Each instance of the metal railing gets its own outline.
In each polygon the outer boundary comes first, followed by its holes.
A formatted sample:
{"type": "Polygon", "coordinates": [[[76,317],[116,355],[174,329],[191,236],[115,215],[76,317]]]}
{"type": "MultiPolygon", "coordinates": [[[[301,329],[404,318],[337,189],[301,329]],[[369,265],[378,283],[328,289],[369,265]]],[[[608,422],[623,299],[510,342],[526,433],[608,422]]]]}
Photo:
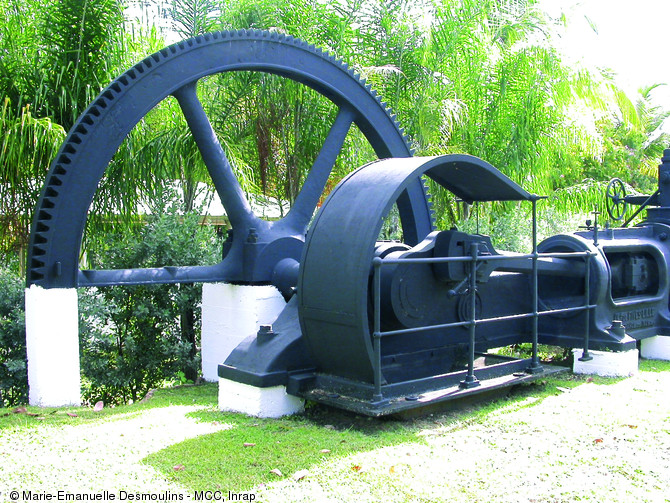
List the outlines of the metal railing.
{"type": "Polygon", "coordinates": [[[381,342],[382,338],[432,330],[465,327],[469,328],[469,353],[467,374],[460,384],[461,388],[472,388],[480,384],[474,373],[476,334],[476,327],[482,324],[528,318],[532,318],[532,355],[530,365],[526,371],[530,373],[539,373],[543,371],[538,358],[538,317],[546,315],[585,311],[585,333],[582,360],[592,359],[588,352],[591,310],[597,306],[590,303],[590,278],[591,258],[597,254],[593,251],[537,253],[537,231],[535,213],[535,201],[533,201],[533,250],[531,254],[517,255],[507,255],[479,256],[479,243],[470,243],[469,256],[421,258],[383,258],[377,257],[373,259],[373,350],[374,402],[383,400],[382,387],[381,342]],[[468,319],[463,321],[386,331],[381,331],[381,268],[386,265],[401,264],[433,264],[460,262],[471,264],[466,279],[469,286],[467,293],[470,297],[468,319]],[[479,262],[514,260],[527,259],[532,260],[531,284],[532,304],[530,312],[497,317],[477,319],[476,295],[477,291],[477,270],[479,262]],[[578,258],[583,257],[585,263],[584,286],[584,305],[557,309],[539,310],[538,277],[538,258],[578,258]]]}

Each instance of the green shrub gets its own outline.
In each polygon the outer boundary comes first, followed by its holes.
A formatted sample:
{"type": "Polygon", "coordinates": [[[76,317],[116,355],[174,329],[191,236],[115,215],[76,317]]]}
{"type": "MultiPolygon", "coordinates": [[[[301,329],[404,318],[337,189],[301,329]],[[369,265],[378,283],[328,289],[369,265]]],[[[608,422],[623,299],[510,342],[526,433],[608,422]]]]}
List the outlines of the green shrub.
{"type": "Polygon", "coordinates": [[[24,284],[18,276],[8,271],[0,270],[0,406],[7,407],[26,402],[28,389],[27,376],[24,302],[24,284]]]}
{"type": "MultiPolygon", "coordinates": [[[[173,285],[146,285],[105,287],[80,291],[80,344],[82,360],[82,383],[84,400],[90,402],[101,400],[110,403],[122,403],[141,399],[147,391],[170,382],[184,383],[195,380],[200,374],[200,311],[201,285],[177,284],[173,285]]],[[[217,248],[214,234],[200,225],[198,215],[180,215],[172,208],[149,218],[147,224],[130,233],[112,233],[104,237],[95,254],[96,268],[110,268],[115,269],[185,265],[202,265],[216,261],[217,248]]]]}

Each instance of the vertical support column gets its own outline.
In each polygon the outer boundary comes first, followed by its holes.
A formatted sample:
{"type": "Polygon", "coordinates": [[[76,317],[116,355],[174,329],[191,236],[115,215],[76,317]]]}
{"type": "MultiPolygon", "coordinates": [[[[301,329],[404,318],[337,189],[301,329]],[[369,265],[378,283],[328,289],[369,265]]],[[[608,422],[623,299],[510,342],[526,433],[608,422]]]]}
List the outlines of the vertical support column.
{"type": "Polygon", "coordinates": [[[373,260],[374,274],[373,278],[374,292],[374,310],[373,333],[373,345],[374,355],[373,359],[374,383],[374,389],[373,402],[381,402],[383,398],[381,387],[381,383],[382,379],[381,374],[381,269],[382,259],[376,256],[373,260]]]}
{"type": "Polygon", "coordinates": [[[537,197],[532,198],[532,299],[533,307],[532,330],[532,357],[530,366],[526,369],[526,373],[535,374],[543,372],[543,368],[539,362],[538,351],[538,337],[539,307],[538,284],[538,262],[537,239],[537,197]]]}
{"type": "Polygon", "coordinates": [[[260,325],[271,325],[285,306],[286,302],[278,290],[272,286],[257,286],[235,285],[224,283],[215,283],[211,284],[203,284],[202,299],[202,325],[201,348],[203,377],[206,381],[219,382],[218,368],[243,339],[258,332],[260,325]]]}
{"type": "Polygon", "coordinates": [[[76,289],[44,289],[35,285],[25,290],[26,340],[30,405],[49,407],[76,406],[81,405],[80,388],[80,373],[78,323],[78,298],[76,289]]]}
{"type": "Polygon", "coordinates": [[[590,324],[590,316],[591,312],[590,305],[590,276],[591,252],[587,251],[587,254],[585,258],[585,314],[584,341],[584,346],[582,355],[578,360],[584,362],[591,361],[593,358],[589,352],[590,324]]]}
{"type": "Polygon", "coordinates": [[[470,253],[472,260],[470,264],[469,289],[470,301],[471,301],[469,317],[469,357],[467,374],[464,379],[459,385],[461,389],[468,389],[481,385],[474,373],[475,346],[476,342],[476,287],[477,283],[476,276],[477,271],[478,243],[474,242],[470,244],[470,253]]]}

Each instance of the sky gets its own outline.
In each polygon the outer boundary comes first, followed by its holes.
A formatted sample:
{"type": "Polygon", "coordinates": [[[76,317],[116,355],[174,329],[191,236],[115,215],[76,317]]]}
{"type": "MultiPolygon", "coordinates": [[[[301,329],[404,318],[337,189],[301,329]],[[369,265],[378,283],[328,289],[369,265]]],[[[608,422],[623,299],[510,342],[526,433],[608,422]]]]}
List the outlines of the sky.
{"type": "Polygon", "coordinates": [[[632,98],[639,88],[654,84],[666,84],[655,89],[651,94],[654,102],[670,111],[670,0],[540,0],[540,7],[554,17],[558,17],[561,11],[565,12],[568,22],[567,28],[556,43],[566,56],[566,62],[577,61],[588,67],[610,68],[616,75],[615,80],[632,98]]]}

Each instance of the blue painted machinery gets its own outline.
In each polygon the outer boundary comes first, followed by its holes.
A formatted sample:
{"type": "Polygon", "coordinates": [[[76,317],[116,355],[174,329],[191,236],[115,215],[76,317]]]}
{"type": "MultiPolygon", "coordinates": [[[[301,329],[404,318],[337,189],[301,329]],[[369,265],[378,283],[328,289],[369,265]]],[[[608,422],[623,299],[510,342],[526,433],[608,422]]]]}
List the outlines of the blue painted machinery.
{"type": "Polygon", "coordinates": [[[156,283],[228,282],[253,285],[276,285],[288,301],[277,321],[246,339],[218,369],[221,377],[260,387],[284,385],[289,393],[366,414],[382,415],[523,382],[552,371],[539,363],[537,344],[584,348],[582,358],[590,359],[589,349],[624,351],[635,348],[637,340],[658,334],[669,335],[668,278],[670,219],[670,149],[661,161],[657,193],[647,197],[627,196],[621,180],[611,181],[605,197],[611,219],[621,221],[630,203],[648,211],[646,221],[634,227],[601,228],[595,219],[582,231],[537,242],[536,217],[537,196],[530,194],[485,161],[464,154],[414,158],[403,134],[385,105],[345,64],[296,39],[274,33],[241,31],[215,33],[170,46],[134,66],[102,92],[76,123],[52,165],[35,213],[30,242],[27,283],[50,288],[156,283]],[[94,271],[79,269],[79,252],[88,209],[99,183],[123,139],[156,104],[171,95],[177,99],[232,224],[218,265],[94,271]],[[339,112],[290,213],[279,221],[270,222],[254,216],[197,95],[198,80],[213,74],[240,71],[267,72],[300,82],[334,102],[339,112]],[[465,202],[515,201],[532,207],[533,250],[526,255],[495,250],[488,236],[435,228],[423,181],[427,176],[465,202]],[[380,159],[352,172],[335,188],[312,218],[345,137],[353,125],[357,126],[380,159]],[[532,343],[533,357],[524,361],[482,354],[490,349],[525,342],[532,343]],[[382,221],[396,207],[402,224],[403,241],[379,241],[382,221]]]}

